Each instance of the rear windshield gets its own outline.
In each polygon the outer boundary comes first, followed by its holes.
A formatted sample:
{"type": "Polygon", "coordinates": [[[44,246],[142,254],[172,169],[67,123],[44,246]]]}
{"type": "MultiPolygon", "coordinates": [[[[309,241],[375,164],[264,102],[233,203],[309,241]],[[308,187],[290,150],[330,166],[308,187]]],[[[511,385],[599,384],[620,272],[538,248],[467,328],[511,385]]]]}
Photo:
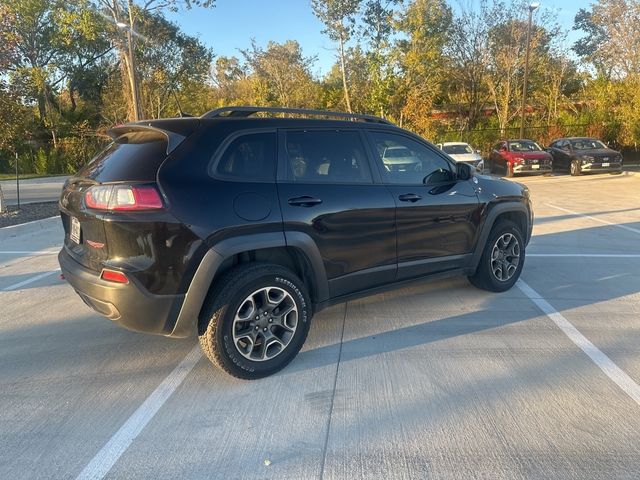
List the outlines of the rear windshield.
{"type": "Polygon", "coordinates": [[[445,153],[450,154],[469,154],[474,153],[472,149],[469,145],[465,144],[457,144],[453,145],[444,145],[442,149],[445,153]]]}
{"type": "Polygon", "coordinates": [[[411,152],[407,148],[403,147],[390,147],[385,150],[384,157],[387,158],[399,158],[412,157],[411,152]]]}
{"type": "Polygon", "coordinates": [[[98,154],[84,167],[75,176],[93,179],[99,182],[126,181],[155,181],[157,169],[166,157],[167,143],[164,135],[151,132],[132,132],[119,137],[98,154]]]}

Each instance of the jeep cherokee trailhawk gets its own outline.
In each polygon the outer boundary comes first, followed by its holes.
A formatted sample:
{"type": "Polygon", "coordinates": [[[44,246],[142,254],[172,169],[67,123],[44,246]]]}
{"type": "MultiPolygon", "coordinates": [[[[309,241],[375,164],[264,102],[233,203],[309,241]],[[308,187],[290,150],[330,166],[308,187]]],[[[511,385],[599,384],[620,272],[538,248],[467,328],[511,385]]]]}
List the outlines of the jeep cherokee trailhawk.
{"type": "Polygon", "coordinates": [[[143,121],[115,127],[109,132],[114,141],[66,183],[59,202],[65,237],[59,260],[64,276],[87,305],[128,329],[176,337],[198,335],[204,352],[212,362],[234,376],[252,380],[279,371],[295,357],[305,341],[313,314],[327,306],[421,278],[463,274],[477,287],[496,292],[510,289],[522,271],[533,217],[527,188],[517,183],[473,173],[468,164],[456,163],[427,141],[380,118],[338,112],[249,107],[229,107],[212,111],[200,117],[143,121]]]}

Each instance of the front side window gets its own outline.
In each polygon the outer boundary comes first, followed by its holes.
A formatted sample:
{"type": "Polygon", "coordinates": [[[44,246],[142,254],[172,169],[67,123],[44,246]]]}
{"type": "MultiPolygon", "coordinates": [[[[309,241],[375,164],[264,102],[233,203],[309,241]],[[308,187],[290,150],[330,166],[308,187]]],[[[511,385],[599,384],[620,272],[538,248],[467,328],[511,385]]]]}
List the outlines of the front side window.
{"type": "Polygon", "coordinates": [[[289,171],[289,176],[294,182],[305,183],[372,183],[371,173],[368,166],[364,148],[359,131],[311,130],[309,131],[291,131],[286,133],[286,154],[289,171]]]}
{"type": "Polygon", "coordinates": [[[218,162],[216,169],[216,175],[247,181],[267,181],[274,180],[275,176],[276,154],[276,132],[267,132],[242,135],[232,141],[227,148],[218,162]]]}
{"type": "Polygon", "coordinates": [[[404,136],[390,133],[376,132],[371,132],[375,147],[383,166],[386,183],[399,184],[423,184],[423,180],[432,173],[439,170],[451,171],[450,164],[435,151],[416,141],[404,136]]]}

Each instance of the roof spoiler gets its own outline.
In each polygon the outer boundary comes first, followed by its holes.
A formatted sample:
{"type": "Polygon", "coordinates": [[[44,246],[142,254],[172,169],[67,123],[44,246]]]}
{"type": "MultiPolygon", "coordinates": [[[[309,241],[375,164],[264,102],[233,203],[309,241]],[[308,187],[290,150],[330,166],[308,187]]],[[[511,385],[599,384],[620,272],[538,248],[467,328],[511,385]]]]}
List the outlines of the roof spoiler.
{"type": "Polygon", "coordinates": [[[121,136],[129,133],[142,132],[154,133],[163,135],[167,141],[167,147],[166,152],[168,156],[186,137],[186,136],[177,133],[164,130],[150,126],[138,125],[122,125],[111,128],[107,133],[114,141],[121,136]]]}

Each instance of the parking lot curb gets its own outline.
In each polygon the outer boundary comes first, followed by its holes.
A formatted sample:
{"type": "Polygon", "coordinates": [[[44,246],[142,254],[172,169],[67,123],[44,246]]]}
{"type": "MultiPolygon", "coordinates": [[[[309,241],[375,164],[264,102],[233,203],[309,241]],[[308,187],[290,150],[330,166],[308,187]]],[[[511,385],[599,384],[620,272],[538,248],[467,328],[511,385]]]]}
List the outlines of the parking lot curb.
{"type": "Polygon", "coordinates": [[[7,239],[17,237],[21,235],[32,233],[54,226],[60,221],[60,215],[24,223],[0,228],[0,242],[7,239]]]}

